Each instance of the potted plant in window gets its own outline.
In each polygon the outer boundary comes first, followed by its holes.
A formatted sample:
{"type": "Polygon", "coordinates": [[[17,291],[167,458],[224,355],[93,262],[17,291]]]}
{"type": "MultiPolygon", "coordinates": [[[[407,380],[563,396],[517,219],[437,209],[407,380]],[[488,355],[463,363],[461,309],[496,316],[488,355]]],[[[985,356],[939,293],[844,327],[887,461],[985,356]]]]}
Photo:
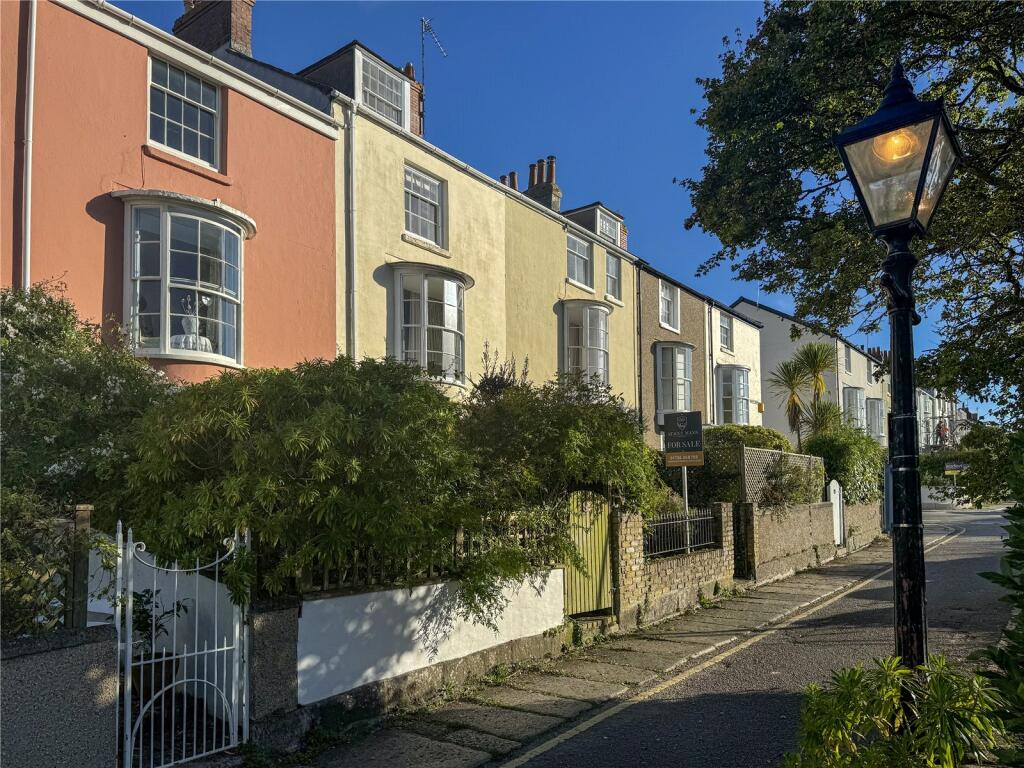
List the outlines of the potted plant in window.
{"type": "Polygon", "coordinates": [[[145,589],[133,592],[132,623],[133,634],[132,643],[132,684],[142,701],[146,701],[174,680],[177,664],[173,649],[157,648],[157,643],[161,638],[169,636],[168,626],[171,619],[175,620],[188,612],[188,608],[184,600],[178,600],[170,608],[164,609],[159,599],[160,590],[145,589]]]}

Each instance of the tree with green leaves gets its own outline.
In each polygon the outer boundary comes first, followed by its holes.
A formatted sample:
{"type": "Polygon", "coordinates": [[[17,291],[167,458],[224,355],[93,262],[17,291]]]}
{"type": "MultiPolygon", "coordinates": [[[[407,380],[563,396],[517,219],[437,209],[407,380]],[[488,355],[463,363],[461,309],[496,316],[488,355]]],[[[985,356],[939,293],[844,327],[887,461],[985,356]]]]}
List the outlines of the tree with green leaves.
{"type": "Polygon", "coordinates": [[[802,417],[804,404],[801,393],[810,388],[811,378],[803,367],[793,360],[780,362],[773,371],[769,373],[767,379],[769,388],[779,399],[780,403],[785,409],[788,423],[791,430],[796,433],[798,450],[802,452],[802,417]]]}
{"type": "Polygon", "coordinates": [[[802,371],[804,375],[808,380],[812,391],[812,401],[816,403],[821,401],[827,391],[826,374],[837,372],[836,348],[832,345],[824,342],[810,342],[800,347],[793,358],[793,362],[798,370],[802,371]]]}
{"type": "Polygon", "coordinates": [[[1003,419],[1024,421],[1024,184],[1024,6],[1019,2],[816,3],[804,0],[767,5],[755,31],[747,40],[737,40],[721,55],[722,73],[700,80],[706,100],[697,121],[708,133],[707,162],[701,177],[681,181],[692,197],[693,211],[686,224],[716,235],[722,247],[700,267],[703,273],[730,261],[739,278],[761,284],[765,290],[794,296],[797,316],[813,326],[833,332],[850,324],[865,332],[878,328],[886,305],[877,278],[885,249],[872,239],[831,138],[876,109],[894,59],[899,55],[922,100],[944,98],[966,153],[965,164],[950,184],[928,236],[913,245],[920,262],[914,281],[920,310],[938,319],[939,342],[919,359],[919,383],[995,402],[1003,419]]]}

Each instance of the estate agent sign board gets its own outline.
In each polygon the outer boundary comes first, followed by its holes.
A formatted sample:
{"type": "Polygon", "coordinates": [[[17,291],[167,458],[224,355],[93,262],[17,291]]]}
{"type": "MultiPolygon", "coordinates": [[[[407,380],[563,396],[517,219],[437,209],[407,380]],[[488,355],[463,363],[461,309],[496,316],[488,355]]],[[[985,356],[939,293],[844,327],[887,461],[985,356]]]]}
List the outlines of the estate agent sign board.
{"type": "Polygon", "coordinates": [[[700,411],[685,412],[677,411],[664,414],[663,429],[666,467],[704,466],[702,415],[700,411]]]}

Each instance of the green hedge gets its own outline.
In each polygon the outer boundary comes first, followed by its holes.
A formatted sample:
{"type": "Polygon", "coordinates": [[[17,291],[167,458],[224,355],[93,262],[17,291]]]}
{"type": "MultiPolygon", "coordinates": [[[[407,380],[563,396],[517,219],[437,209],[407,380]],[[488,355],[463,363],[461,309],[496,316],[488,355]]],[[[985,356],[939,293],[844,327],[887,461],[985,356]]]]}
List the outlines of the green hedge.
{"type": "MultiPolygon", "coordinates": [[[[788,439],[779,431],[762,426],[724,425],[704,428],[705,464],[701,467],[693,467],[688,470],[688,491],[691,505],[704,507],[717,502],[736,502],[742,499],[742,447],[792,452],[792,447],[788,439]]],[[[675,487],[680,485],[679,470],[668,469],[664,471],[666,479],[675,487]]]]}
{"type": "Polygon", "coordinates": [[[844,501],[849,504],[873,503],[881,500],[884,480],[885,452],[876,440],[859,429],[843,424],[831,431],[813,436],[804,442],[804,450],[811,455],[819,456],[823,459],[826,479],[838,481],[843,488],[844,501]]]}

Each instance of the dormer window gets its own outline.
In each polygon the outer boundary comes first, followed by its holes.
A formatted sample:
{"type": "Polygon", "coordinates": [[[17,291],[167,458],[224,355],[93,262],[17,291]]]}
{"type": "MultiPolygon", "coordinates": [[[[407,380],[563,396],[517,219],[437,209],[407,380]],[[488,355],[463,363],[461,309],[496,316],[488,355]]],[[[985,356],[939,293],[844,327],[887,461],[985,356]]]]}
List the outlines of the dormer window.
{"type": "Polygon", "coordinates": [[[617,245],[619,242],[619,222],[602,211],[598,211],[598,231],[599,235],[617,245]]]}
{"type": "Polygon", "coordinates": [[[365,55],[362,55],[362,82],[361,101],[368,107],[399,126],[405,126],[405,92],[404,83],[402,79],[365,55]]]}

